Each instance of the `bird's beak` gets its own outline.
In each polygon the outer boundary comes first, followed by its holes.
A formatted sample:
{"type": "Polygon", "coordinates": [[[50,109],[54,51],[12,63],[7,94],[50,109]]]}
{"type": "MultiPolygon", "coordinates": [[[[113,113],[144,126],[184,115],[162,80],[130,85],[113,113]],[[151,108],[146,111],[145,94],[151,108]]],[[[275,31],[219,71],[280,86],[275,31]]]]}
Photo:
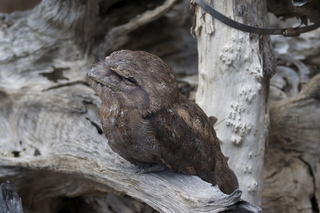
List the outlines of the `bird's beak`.
{"type": "Polygon", "coordinates": [[[106,76],[102,76],[101,73],[94,68],[92,68],[86,75],[86,77],[95,81],[105,86],[110,88],[111,90],[115,91],[119,91],[120,89],[121,88],[113,84],[113,82],[106,76]]]}

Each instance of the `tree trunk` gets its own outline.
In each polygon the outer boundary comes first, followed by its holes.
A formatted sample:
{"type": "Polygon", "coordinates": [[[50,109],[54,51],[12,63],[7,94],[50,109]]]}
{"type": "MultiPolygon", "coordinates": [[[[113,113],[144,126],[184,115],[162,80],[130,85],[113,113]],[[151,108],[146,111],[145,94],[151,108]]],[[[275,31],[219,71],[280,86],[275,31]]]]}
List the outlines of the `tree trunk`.
{"type": "MultiPolygon", "coordinates": [[[[243,197],[256,205],[260,204],[262,185],[262,174],[265,144],[267,139],[269,118],[267,101],[268,95],[269,78],[274,66],[273,57],[269,42],[269,37],[251,34],[231,28],[218,21],[198,7],[195,9],[195,23],[193,31],[197,38],[198,42],[199,66],[199,85],[196,97],[196,101],[208,116],[216,116],[218,121],[215,127],[218,137],[221,141],[223,153],[229,158],[228,164],[235,172],[239,180],[240,188],[243,192],[243,197]]],[[[262,0],[255,1],[245,0],[237,0],[235,1],[214,1],[211,5],[222,14],[235,20],[249,25],[263,27],[267,25],[267,18],[266,1],[262,0]]]]}

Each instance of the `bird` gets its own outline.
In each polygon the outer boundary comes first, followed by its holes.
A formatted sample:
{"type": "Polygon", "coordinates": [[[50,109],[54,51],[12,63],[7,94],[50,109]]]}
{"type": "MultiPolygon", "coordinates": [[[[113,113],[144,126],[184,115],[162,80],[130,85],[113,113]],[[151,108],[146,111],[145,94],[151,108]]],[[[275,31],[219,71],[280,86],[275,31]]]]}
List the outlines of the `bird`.
{"type": "Polygon", "coordinates": [[[193,101],[180,94],[177,81],[169,66],[156,55],[143,51],[121,50],[113,53],[93,66],[87,74],[88,83],[95,91],[102,101],[100,106],[99,113],[103,129],[111,149],[122,157],[138,167],[142,173],[157,172],[164,170],[198,176],[203,180],[219,187],[223,193],[230,194],[239,188],[237,177],[227,164],[227,159],[223,154],[220,147],[220,141],[217,137],[211,121],[199,106],[193,101]]]}

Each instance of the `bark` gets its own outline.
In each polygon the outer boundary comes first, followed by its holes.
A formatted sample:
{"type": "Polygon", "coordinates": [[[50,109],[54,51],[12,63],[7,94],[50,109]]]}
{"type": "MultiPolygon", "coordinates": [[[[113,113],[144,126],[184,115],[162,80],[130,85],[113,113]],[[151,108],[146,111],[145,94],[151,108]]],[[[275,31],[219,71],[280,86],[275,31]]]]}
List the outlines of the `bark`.
{"type": "MultiPolygon", "coordinates": [[[[198,42],[199,68],[199,85],[195,100],[209,116],[217,116],[219,125],[214,126],[221,141],[223,153],[229,157],[229,165],[235,172],[239,180],[240,188],[243,192],[243,197],[256,205],[260,204],[262,184],[262,173],[264,153],[268,132],[268,106],[267,99],[268,95],[269,77],[273,70],[273,56],[271,51],[268,37],[254,35],[233,29],[221,23],[196,6],[195,17],[195,25],[193,31],[197,38],[198,42]]],[[[258,1],[249,1],[240,0],[236,1],[214,1],[211,5],[226,16],[249,25],[263,27],[267,26],[266,13],[266,2],[262,0],[258,1]]]]}
{"type": "MultiPolygon", "coordinates": [[[[258,213],[260,209],[240,199],[241,194],[239,190],[230,195],[223,194],[218,189],[196,177],[167,172],[147,174],[136,174],[137,168],[112,152],[102,131],[97,110],[101,102],[85,81],[85,75],[94,61],[94,56],[103,57],[104,51],[98,47],[106,44],[106,52],[114,48],[109,46],[111,33],[117,32],[117,41],[125,41],[128,33],[162,15],[176,2],[172,0],[165,1],[163,5],[154,5],[152,14],[146,11],[138,11],[144,15],[135,18],[134,13],[123,13],[128,24],[116,22],[124,17],[112,19],[107,15],[120,8],[125,9],[124,5],[118,4],[112,11],[112,5],[118,1],[105,2],[72,0],[66,1],[44,0],[32,10],[8,15],[2,17],[0,41],[0,182],[10,180],[21,198],[25,212],[57,212],[61,211],[90,212],[110,212],[109,209],[122,208],[114,205],[115,197],[109,194],[127,195],[144,202],[160,212],[212,212],[245,210],[258,213]],[[106,9],[102,11],[102,3],[106,9]],[[107,21],[109,27],[104,27],[107,21]]],[[[132,204],[131,212],[142,211],[142,204],[132,204]]]]}

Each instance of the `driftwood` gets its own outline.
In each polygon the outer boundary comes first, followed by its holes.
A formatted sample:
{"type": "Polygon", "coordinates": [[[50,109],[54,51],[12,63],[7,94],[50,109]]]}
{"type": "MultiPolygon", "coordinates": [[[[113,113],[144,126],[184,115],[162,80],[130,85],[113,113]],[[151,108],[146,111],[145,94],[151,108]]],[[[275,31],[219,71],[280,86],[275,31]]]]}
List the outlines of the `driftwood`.
{"type": "Polygon", "coordinates": [[[318,74],[307,83],[299,93],[284,99],[273,104],[270,109],[270,141],[265,158],[263,202],[262,205],[268,212],[309,212],[316,211],[320,205],[320,177],[319,173],[320,140],[320,128],[319,124],[320,114],[320,74],[318,74]]]}
{"type": "Polygon", "coordinates": [[[5,183],[1,183],[0,186],[0,213],[23,213],[23,211],[21,201],[18,195],[14,190],[9,180],[5,183]]]}
{"type": "MultiPolygon", "coordinates": [[[[84,76],[96,58],[102,58],[115,48],[109,45],[104,51],[100,45],[111,43],[110,29],[126,26],[134,27],[112,39],[119,48],[142,49],[155,53],[165,59],[175,71],[185,70],[192,65],[192,74],[196,69],[196,56],[195,41],[188,35],[188,26],[181,30],[179,22],[187,16],[175,6],[165,15],[166,11],[172,7],[172,1],[153,3],[147,7],[134,7],[135,1],[121,2],[117,0],[107,1],[72,1],[44,0],[36,7],[30,11],[1,15],[0,30],[0,184],[10,180],[22,201],[25,212],[61,212],[66,211],[81,212],[157,212],[148,206],[163,212],[172,212],[185,211],[190,212],[213,211],[239,212],[241,208],[245,212],[256,212],[261,210],[240,199],[240,190],[230,196],[224,195],[216,188],[198,178],[175,173],[165,172],[140,175],[136,174],[137,168],[125,161],[110,150],[101,129],[97,111],[100,101],[86,84],[84,76]],[[137,28],[129,24],[139,20],[139,14],[149,15],[148,10],[158,11],[160,16],[166,17],[147,21],[137,28]],[[160,26],[167,26],[169,30],[159,33],[160,26]],[[144,202],[149,205],[132,200],[129,196],[144,202]],[[187,62],[180,61],[188,56],[187,62]],[[187,41],[187,45],[179,41],[187,41]]],[[[300,87],[306,84],[305,73],[294,74],[291,67],[284,79],[278,78],[277,86],[285,88],[275,90],[284,95],[271,103],[277,105],[271,109],[270,141],[266,148],[262,205],[266,212],[317,212],[320,205],[319,184],[319,110],[319,97],[306,88],[298,94],[300,87]],[[299,122],[293,120],[299,117],[299,122]]],[[[281,52],[297,59],[307,59],[318,66],[319,31],[304,34],[298,38],[274,38],[276,48],[281,48],[281,52]]],[[[224,120],[218,120],[218,128],[224,120]]]]}
{"type": "MultiPolygon", "coordinates": [[[[315,76],[319,71],[319,65],[320,29],[315,30],[297,37],[287,38],[280,36],[271,37],[274,49],[278,58],[278,68],[276,73],[272,78],[270,84],[270,134],[265,156],[264,183],[261,205],[265,212],[276,213],[288,212],[299,213],[303,212],[310,213],[319,212],[319,163],[320,137],[319,118],[320,113],[319,108],[319,75],[315,76]]],[[[288,23],[282,23],[278,21],[272,23],[272,27],[283,27],[288,26],[288,23]]]]}
{"type": "Polygon", "coordinates": [[[308,17],[311,21],[316,22],[318,22],[320,17],[320,11],[319,13],[320,6],[320,2],[316,0],[284,0],[280,1],[274,0],[268,0],[268,10],[276,15],[276,16],[281,17],[285,19],[293,17],[299,17],[299,18],[304,16],[308,17]]]}
{"type": "MultiPolygon", "coordinates": [[[[242,210],[248,212],[259,212],[260,208],[251,205],[240,198],[241,194],[240,189],[229,195],[223,194],[218,188],[195,177],[175,173],[165,172],[146,174],[137,174],[137,168],[126,161],[110,150],[105,137],[102,132],[97,111],[100,101],[91,88],[86,84],[85,75],[94,61],[94,56],[101,57],[113,48],[107,45],[115,38],[112,33],[116,33],[116,42],[125,40],[129,32],[161,16],[172,6],[175,1],[168,0],[162,5],[154,5],[139,12],[130,14],[119,11],[127,16],[127,24],[119,24],[108,16],[124,5],[116,1],[92,1],[71,0],[67,1],[51,0],[43,0],[32,10],[3,16],[0,25],[1,30],[0,41],[0,182],[11,181],[22,200],[22,204],[25,212],[57,212],[65,210],[93,212],[107,212],[111,209],[121,208],[116,205],[117,195],[128,195],[147,204],[158,211],[163,212],[218,212],[222,211],[235,212],[242,210]],[[107,27],[103,26],[107,20],[113,20],[107,27]],[[106,45],[106,50],[99,49],[99,44],[106,45]],[[99,10],[99,22],[96,22],[99,10]],[[155,13],[148,12],[148,8],[155,13]]],[[[132,209],[126,208],[131,212],[140,212],[143,204],[132,204],[132,209]]],[[[154,211],[149,207],[148,212],[154,211]]]]}

